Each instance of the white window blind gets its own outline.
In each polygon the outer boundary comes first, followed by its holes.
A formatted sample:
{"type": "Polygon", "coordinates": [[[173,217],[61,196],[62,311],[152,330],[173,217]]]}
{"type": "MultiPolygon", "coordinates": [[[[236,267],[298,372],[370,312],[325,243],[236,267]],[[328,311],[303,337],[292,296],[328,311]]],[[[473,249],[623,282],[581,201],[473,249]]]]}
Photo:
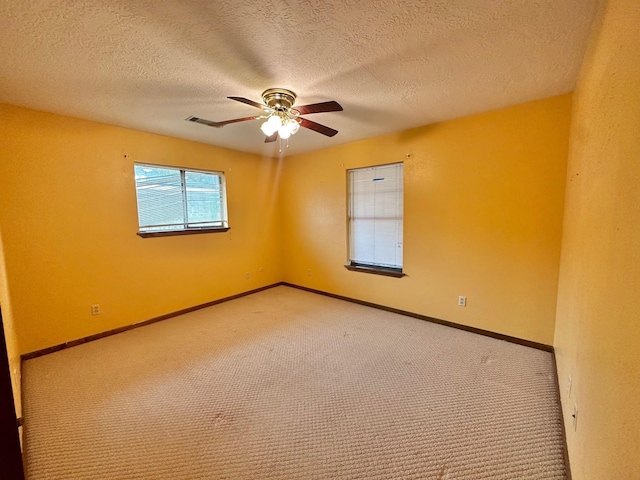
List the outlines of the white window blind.
{"type": "Polygon", "coordinates": [[[140,232],[182,231],[203,229],[228,228],[225,194],[224,175],[219,172],[196,171],[183,169],[142,164],[135,164],[134,167],[140,232]]]}
{"type": "Polygon", "coordinates": [[[349,170],[349,226],[350,264],[354,266],[369,266],[387,268],[402,271],[403,217],[403,163],[394,164],[349,170]]]}

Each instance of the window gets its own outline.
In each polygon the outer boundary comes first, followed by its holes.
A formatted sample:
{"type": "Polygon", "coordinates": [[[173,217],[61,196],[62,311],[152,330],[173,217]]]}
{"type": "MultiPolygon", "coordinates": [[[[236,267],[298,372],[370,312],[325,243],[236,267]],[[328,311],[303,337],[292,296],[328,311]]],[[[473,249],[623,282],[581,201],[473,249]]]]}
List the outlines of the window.
{"type": "Polygon", "coordinates": [[[134,164],[139,226],[139,235],[143,237],[228,231],[224,174],[219,172],[196,171],[170,167],[141,164],[134,164]]]}
{"type": "Polygon", "coordinates": [[[348,170],[349,194],[348,218],[349,222],[349,263],[345,266],[351,270],[362,271],[400,277],[402,273],[403,210],[403,163],[348,170]]]}

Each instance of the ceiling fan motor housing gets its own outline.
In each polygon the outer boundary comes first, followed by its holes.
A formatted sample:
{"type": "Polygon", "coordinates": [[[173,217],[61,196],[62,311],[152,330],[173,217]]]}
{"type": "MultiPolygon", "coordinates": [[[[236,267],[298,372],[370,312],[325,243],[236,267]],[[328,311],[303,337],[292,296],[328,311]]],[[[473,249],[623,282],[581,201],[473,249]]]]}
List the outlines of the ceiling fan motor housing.
{"type": "Polygon", "coordinates": [[[292,91],[280,88],[273,88],[265,90],[262,94],[262,97],[265,104],[269,107],[280,112],[286,112],[290,110],[296,99],[296,94],[292,91]]]}

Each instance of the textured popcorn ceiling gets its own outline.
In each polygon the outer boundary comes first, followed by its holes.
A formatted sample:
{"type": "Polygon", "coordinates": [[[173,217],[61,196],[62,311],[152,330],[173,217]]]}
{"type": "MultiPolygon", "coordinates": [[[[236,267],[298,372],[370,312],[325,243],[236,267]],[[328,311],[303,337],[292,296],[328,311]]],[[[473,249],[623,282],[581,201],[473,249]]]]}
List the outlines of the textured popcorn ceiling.
{"type": "Polygon", "coordinates": [[[261,92],[268,87],[285,87],[299,94],[298,105],[336,99],[345,108],[344,112],[315,114],[307,117],[340,131],[333,139],[302,128],[290,141],[289,155],[573,91],[597,0],[217,0],[5,0],[0,6],[0,101],[42,110],[268,155],[278,154],[276,144],[264,144],[258,121],[233,124],[217,129],[183,120],[192,115],[218,121],[258,114],[259,110],[225,98],[230,95],[259,100],[261,92]]]}

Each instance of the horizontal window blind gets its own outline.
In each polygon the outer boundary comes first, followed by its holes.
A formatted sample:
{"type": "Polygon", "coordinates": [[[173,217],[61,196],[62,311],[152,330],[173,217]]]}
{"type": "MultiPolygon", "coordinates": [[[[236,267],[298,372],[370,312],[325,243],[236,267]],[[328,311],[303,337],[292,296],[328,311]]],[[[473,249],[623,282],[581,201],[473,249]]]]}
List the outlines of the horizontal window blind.
{"type": "Polygon", "coordinates": [[[403,163],[349,170],[349,227],[350,263],[357,265],[375,266],[397,269],[402,269],[403,215],[403,163]]]}
{"type": "Polygon", "coordinates": [[[221,173],[183,170],[183,169],[140,164],[134,164],[139,224],[140,232],[148,232],[226,227],[227,225],[224,179],[221,173]]]}

